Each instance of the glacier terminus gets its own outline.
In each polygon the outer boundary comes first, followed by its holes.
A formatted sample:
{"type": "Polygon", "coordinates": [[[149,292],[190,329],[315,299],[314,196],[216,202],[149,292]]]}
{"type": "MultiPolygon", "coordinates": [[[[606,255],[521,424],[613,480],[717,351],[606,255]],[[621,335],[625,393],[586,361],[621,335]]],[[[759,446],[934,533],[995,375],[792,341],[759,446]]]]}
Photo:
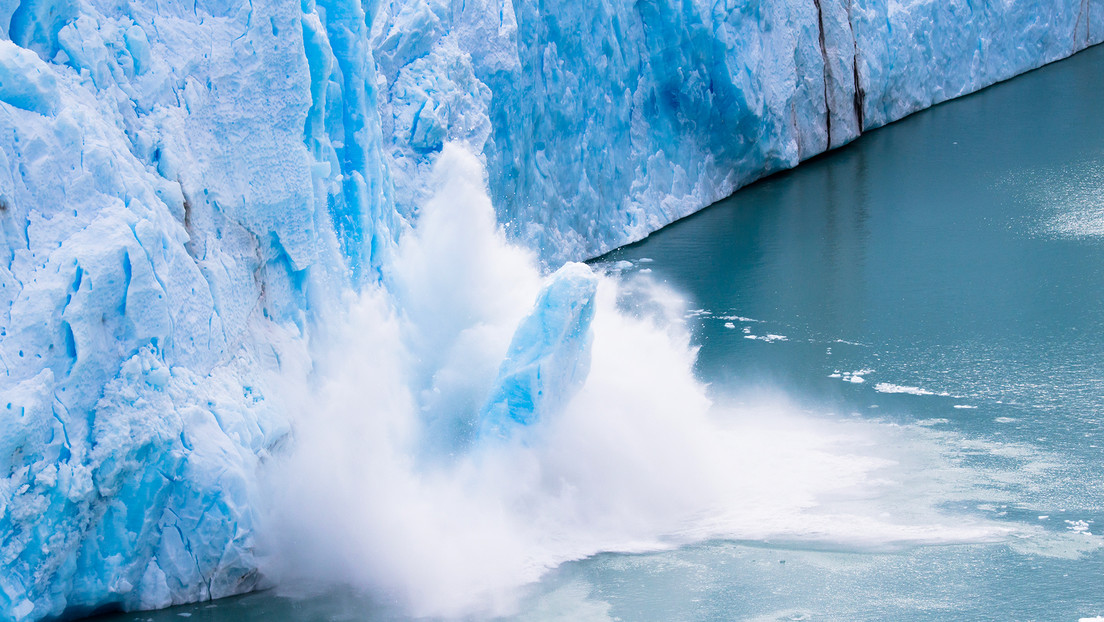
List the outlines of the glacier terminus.
{"type": "MultiPolygon", "coordinates": [[[[0,0],[0,573],[0,620],[23,622],[117,610],[153,609],[244,593],[266,585],[259,528],[265,470],[295,443],[296,423],[283,398],[287,376],[310,378],[335,309],[367,290],[382,292],[406,343],[412,344],[412,397],[434,414],[440,389],[467,406],[475,421],[448,420],[464,441],[510,443],[515,429],[538,424],[579,392],[591,368],[592,322],[601,292],[597,275],[579,262],[641,238],[749,184],[931,105],[976,91],[1104,41],[1104,0],[620,0],[521,2],[510,0],[0,0]],[[519,312],[495,338],[496,361],[477,348],[482,328],[506,322],[476,304],[432,307],[417,286],[414,241],[448,159],[463,171],[484,211],[472,216],[522,264],[540,267],[543,280],[512,290],[519,312]],[[468,366],[486,379],[471,385],[449,384],[468,366]]],[[[455,255],[476,263],[478,252],[465,247],[455,255]]]]}

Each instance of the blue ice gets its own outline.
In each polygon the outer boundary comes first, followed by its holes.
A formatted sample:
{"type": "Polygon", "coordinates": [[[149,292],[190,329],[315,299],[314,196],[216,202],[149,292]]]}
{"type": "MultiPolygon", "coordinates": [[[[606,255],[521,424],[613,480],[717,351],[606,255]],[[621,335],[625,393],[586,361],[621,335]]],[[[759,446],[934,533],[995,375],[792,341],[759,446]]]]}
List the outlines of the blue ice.
{"type": "Polygon", "coordinates": [[[585,264],[567,263],[551,276],[549,283],[541,290],[532,312],[518,325],[497,376],[494,390],[479,412],[479,436],[484,439],[509,437],[519,426],[528,426],[563,407],[582,386],[588,374],[590,362],[591,324],[594,313],[597,278],[585,264]]]}

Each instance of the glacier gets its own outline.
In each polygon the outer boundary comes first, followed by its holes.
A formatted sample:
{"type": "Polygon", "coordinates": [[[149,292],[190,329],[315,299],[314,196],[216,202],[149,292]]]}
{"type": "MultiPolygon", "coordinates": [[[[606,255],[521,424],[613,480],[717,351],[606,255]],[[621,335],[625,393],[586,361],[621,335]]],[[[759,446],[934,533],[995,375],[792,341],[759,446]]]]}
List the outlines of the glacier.
{"type": "MultiPolygon", "coordinates": [[[[325,309],[341,305],[349,290],[392,289],[401,310],[398,245],[418,223],[436,161],[453,144],[479,156],[498,221],[508,239],[535,252],[549,269],[637,240],[767,174],[786,168],[915,111],[1022,73],[1104,40],[1104,0],[814,0],[807,2],[624,1],[525,3],[505,1],[203,0],[128,3],[103,0],[0,0],[0,366],[0,621],[72,617],[103,610],[155,608],[240,593],[265,584],[257,558],[258,475],[295,435],[280,389],[286,375],[311,376],[313,339],[325,329],[325,309]]],[[[586,305],[561,318],[568,338],[522,339],[541,324],[519,324],[517,353],[529,361],[549,361],[562,400],[585,375],[586,305]]],[[[527,419],[496,398],[519,388],[533,368],[506,360],[482,398],[491,435],[497,418],[527,419]]],[[[586,299],[588,278],[578,273],[562,286],[586,299]]]]}

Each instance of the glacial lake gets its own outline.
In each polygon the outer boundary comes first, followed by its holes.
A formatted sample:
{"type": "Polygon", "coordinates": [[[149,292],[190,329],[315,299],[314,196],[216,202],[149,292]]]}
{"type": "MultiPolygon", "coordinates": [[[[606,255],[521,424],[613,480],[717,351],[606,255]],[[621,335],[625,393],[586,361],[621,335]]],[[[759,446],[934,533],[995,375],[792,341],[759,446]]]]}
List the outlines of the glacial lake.
{"type": "MultiPolygon", "coordinates": [[[[1075,620],[1104,613],[1104,117],[1104,46],[870,132],[851,144],[741,190],[732,197],[594,262],[665,284],[687,299],[686,324],[699,348],[697,370],[718,403],[740,404],[782,394],[789,408],[825,421],[861,422],[891,431],[902,445],[877,448],[882,456],[911,455],[921,443],[947,473],[897,471],[886,513],[920,499],[944,513],[943,525],[979,520],[996,527],[995,537],[942,539],[936,525],[927,543],[850,540],[712,540],[644,554],[602,554],[558,566],[522,596],[520,620],[1075,620]]],[[[105,620],[282,621],[403,619],[396,608],[344,590],[306,597],[271,591],[211,603],[101,618],[105,620]]]]}

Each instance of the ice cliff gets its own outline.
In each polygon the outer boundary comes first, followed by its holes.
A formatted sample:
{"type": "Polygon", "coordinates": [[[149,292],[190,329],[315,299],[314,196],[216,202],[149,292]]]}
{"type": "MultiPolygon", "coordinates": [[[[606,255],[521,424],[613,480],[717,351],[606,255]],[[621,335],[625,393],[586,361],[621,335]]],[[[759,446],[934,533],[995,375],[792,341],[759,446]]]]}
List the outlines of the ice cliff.
{"type": "MultiPolygon", "coordinates": [[[[685,0],[516,3],[495,1],[217,0],[131,2],[108,0],[0,0],[0,562],[0,620],[35,620],[112,608],[151,608],[238,593],[258,586],[255,521],[257,473],[289,437],[291,427],[278,395],[281,374],[310,374],[311,341],[322,312],[350,289],[388,287],[396,242],[416,219],[430,170],[445,143],[457,143],[482,156],[498,219],[511,239],[537,251],[551,267],[627,243],[728,194],[745,183],[853,139],[861,132],[1060,58],[1104,39],[1104,0],[973,1],[822,0],[708,3],[685,0]]],[[[527,362],[560,370],[566,395],[575,378],[586,314],[584,303],[559,335],[510,347],[527,362]]],[[[499,387],[507,393],[532,371],[520,358],[502,363],[499,387]]],[[[576,304],[588,296],[586,278],[578,275],[561,286],[576,304]]],[[[506,402],[486,395],[488,413],[506,402]]]]}

